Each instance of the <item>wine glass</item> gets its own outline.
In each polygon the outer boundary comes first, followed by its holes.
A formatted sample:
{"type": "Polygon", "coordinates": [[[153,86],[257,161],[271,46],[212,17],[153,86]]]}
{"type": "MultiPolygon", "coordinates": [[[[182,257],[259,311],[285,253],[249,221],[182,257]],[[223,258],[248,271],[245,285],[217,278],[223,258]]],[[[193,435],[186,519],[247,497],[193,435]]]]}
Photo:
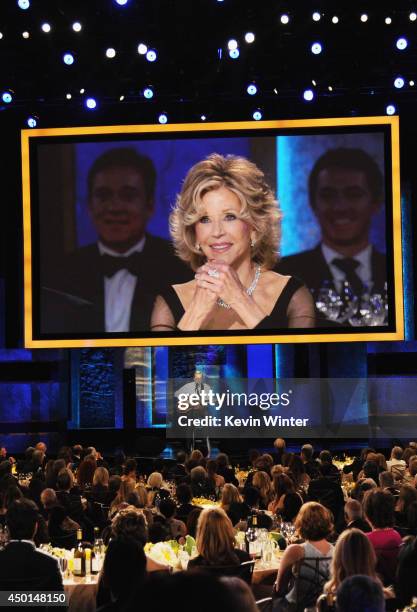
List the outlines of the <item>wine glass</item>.
{"type": "Polygon", "coordinates": [[[334,289],[329,281],[324,281],[324,282],[318,293],[316,301],[316,308],[328,319],[334,321],[338,319],[339,314],[342,304],[341,298],[334,289]]]}
{"type": "Polygon", "coordinates": [[[342,285],[341,293],[340,297],[341,305],[337,319],[338,322],[343,323],[347,321],[357,312],[359,303],[359,298],[354,292],[349,282],[345,280],[342,285]]]}

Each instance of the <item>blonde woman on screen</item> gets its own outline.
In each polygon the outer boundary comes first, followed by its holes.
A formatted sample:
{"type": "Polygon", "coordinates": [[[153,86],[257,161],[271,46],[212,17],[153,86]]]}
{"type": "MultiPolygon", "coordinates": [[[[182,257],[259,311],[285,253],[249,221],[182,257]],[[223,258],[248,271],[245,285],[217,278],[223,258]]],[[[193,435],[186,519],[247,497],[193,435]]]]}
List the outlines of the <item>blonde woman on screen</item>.
{"type": "Polygon", "coordinates": [[[272,190],[267,184],[263,173],[255,164],[242,157],[213,154],[191,168],[186,177],[170,219],[171,234],[178,256],[196,271],[194,280],[173,286],[156,298],[151,320],[151,331],[179,331],[302,328],[314,326],[314,305],[308,289],[295,277],[284,276],[272,271],[277,259],[280,235],[280,211],[272,190]]]}

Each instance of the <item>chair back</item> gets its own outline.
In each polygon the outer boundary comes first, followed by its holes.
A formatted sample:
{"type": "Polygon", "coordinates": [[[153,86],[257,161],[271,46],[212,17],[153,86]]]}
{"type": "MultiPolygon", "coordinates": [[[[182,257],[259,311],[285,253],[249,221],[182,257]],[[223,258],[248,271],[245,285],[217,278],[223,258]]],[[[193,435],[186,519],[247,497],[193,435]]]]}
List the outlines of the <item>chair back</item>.
{"type": "Polygon", "coordinates": [[[325,582],[329,579],[330,573],[330,564],[333,557],[304,557],[300,562],[296,563],[293,571],[295,580],[294,583],[296,606],[297,610],[304,610],[305,607],[313,606],[322,592],[325,582]]]}
{"type": "Polygon", "coordinates": [[[240,578],[250,585],[252,580],[252,576],[255,563],[255,560],[250,560],[240,564],[232,565],[206,565],[196,566],[192,571],[196,570],[216,576],[231,576],[240,578]]]}

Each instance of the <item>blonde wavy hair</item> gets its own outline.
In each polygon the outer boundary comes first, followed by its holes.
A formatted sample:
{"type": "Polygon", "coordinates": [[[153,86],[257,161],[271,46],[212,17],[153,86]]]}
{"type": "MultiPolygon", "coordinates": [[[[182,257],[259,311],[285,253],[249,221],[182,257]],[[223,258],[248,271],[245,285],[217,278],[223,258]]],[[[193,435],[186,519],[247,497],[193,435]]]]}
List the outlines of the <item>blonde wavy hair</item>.
{"type": "Polygon", "coordinates": [[[252,250],[252,260],[267,269],[272,269],[277,259],[281,233],[280,228],[281,214],[278,203],[270,187],[266,182],[264,173],[252,162],[245,158],[233,155],[224,156],[214,153],[196,164],[190,169],[183,183],[182,188],[170,217],[170,230],[177,255],[195,270],[205,262],[205,256],[196,246],[195,225],[201,216],[203,207],[202,198],[210,191],[225,187],[237,196],[241,204],[240,218],[248,223],[257,234],[252,250]]]}
{"type": "Polygon", "coordinates": [[[226,483],[223,488],[222,493],[221,502],[221,506],[225,511],[229,510],[232,503],[240,503],[243,501],[239,491],[236,486],[231,483],[226,483]]]}
{"type": "Polygon", "coordinates": [[[199,553],[209,565],[225,565],[238,563],[238,559],[234,552],[235,534],[232,524],[223,508],[207,508],[202,511],[199,517],[197,526],[196,543],[197,549],[199,553]]]}

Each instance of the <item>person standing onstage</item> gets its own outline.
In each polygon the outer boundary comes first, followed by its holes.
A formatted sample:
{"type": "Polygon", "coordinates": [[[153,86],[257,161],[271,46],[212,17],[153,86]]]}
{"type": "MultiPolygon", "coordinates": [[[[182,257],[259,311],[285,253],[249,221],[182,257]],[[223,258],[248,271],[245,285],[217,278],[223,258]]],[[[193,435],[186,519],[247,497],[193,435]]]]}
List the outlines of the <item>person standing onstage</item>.
{"type": "Polygon", "coordinates": [[[242,157],[213,154],[191,168],[186,177],[170,219],[171,234],[178,256],[196,272],[194,280],[181,284],[174,284],[158,294],[151,319],[151,329],[155,331],[239,330],[313,327],[315,322],[314,304],[307,288],[295,278],[273,272],[279,246],[281,216],[276,199],[261,170],[253,163],[242,157]]]}
{"type": "Polygon", "coordinates": [[[298,275],[316,297],[320,289],[327,280],[339,293],[344,281],[348,281],[355,295],[362,295],[366,285],[373,293],[384,293],[386,278],[386,258],[370,242],[370,231],[372,218],[379,210],[383,202],[383,177],[377,164],[367,152],[357,148],[339,148],[326,151],[315,163],[309,177],[308,187],[310,204],[321,230],[321,241],[312,249],[281,258],[276,270],[282,274],[298,275]]]}
{"type": "Polygon", "coordinates": [[[7,510],[6,521],[10,534],[10,540],[8,544],[0,553],[0,591],[63,591],[62,578],[57,559],[47,553],[37,550],[33,541],[38,527],[38,512],[35,504],[30,499],[20,499],[11,504],[7,510]]]}
{"type": "MultiPolygon", "coordinates": [[[[196,369],[193,376],[193,382],[187,383],[175,392],[174,396],[178,399],[180,395],[192,396],[192,395],[200,397],[200,402],[195,405],[190,404],[186,410],[182,410],[178,407],[178,414],[185,414],[191,418],[201,418],[210,413],[210,408],[207,403],[208,399],[207,394],[211,391],[211,387],[206,383],[204,382],[203,371],[196,369]]],[[[194,450],[196,432],[194,425],[192,428],[192,437],[191,450],[194,450]]],[[[209,457],[211,449],[209,437],[206,437],[207,450],[209,457]]]]}
{"type": "Polygon", "coordinates": [[[88,210],[98,236],[98,242],[79,248],[69,255],[55,273],[55,289],[81,300],[80,319],[76,322],[77,330],[84,333],[144,331],[149,329],[151,312],[155,297],[165,284],[187,281],[191,276],[185,265],[176,257],[169,241],[146,233],[146,227],[154,212],[155,198],[156,171],[151,159],[129,147],[111,149],[99,156],[93,163],[88,174],[88,210]]]}

